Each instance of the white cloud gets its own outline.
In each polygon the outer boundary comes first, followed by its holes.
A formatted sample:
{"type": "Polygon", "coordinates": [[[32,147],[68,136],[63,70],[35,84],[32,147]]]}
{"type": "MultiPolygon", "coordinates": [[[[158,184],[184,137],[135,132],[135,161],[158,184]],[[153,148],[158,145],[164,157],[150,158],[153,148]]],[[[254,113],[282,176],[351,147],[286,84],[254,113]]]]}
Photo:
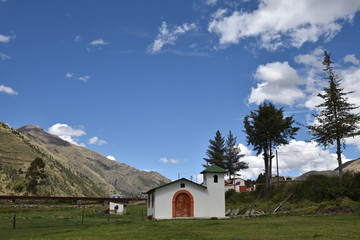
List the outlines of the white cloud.
{"type": "Polygon", "coordinates": [[[166,163],[170,163],[175,164],[180,163],[180,160],[170,159],[168,159],[164,157],[165,158],[161,158],[159,161],[159,162],[166,163]]]}
{"type": "Polygon", "coordinates": [[[11,59],[11,57],[3,53],[0,53],[0,59],[4,61],[7,60],[11,59]]]}
{"type": "Polygon", "coordinates": [[[252,88],[251,93],[249,97],[249,103],[254,103],[259,104],[266,100],[275,101],[273,102],[291,105],[297,100],[305,97],[305,96],[301,89],[297,86],[301,84],[301,81],[297,74],[296,70],[289,66],[288,62],[275,62],[273,63],[269,63],[265,65],[261,65],[258,67],[254,76],[261,83],[258,83],[256,88],[252,88]]]}
{"type": "MultiPolygon", "coordinates": [[[[336,154],[332,154],[328,149],[324,149],[318,146],[316,142],[310,142],[291,140],[289,144],[279,147],[278,152],[279,171],[281,175],[286,175],[290,172],[295,172],[300,175],[306,172],[314,170],[316,171],[329,170],[333,170],[338,166],[336,154]]],[[[254,156],[251,150],[242,144],[239,144],[241,151],[246,156],[240,160],[249,163],[249,168],[245,170],[240,170],[241,177],[245,179],[256,179],[259,174],[264,172],[264,163],[262,155],[254,156]]],[[[272,167],[273,165],[272,173],[276,175],[276,160],[274,156],[272,167]]],[[[350,160],[343,155],[343,163],[344,163],[350,160]]]]}
{"type": "Polygon", "coordinates": [[[183,25],[172,28],[174,29],[169,30],[165,21],[163,21],[161,26],[159,29],[159,33],[154,41],[148,48],[148,52],[151,53],[156,53],[160,51],[163,47],[165,45],[170,44],[168,45],[173,45],[179,36],[180,35],[184,34],[187,32],[196,28],[196,26],[194,23],[190,24],[184,23],[183,25]]]}
{"type": "MultiPolygon", "coordinates": [[[[323,66],[322,62],[324,50],[320,48],[317,48],[309,54],[299,55],[294,58],[295,62],[301,64],[305,66],[304,80],[305,88],[304,92],[306,92],[307,97],[303,105],[304,106],[311,110],[315,110],[317,105],[323,102],[323,99],[317,96],[319,93],[323,92],[323,88],[327,86],[328,84],[327,80],[323,78],[323,66]]],[[[360,69],[356,66],[349,66],[343,67],[339,64],[335,63],[333,65],[335,73],[341,80],[341,85],[344,89],[344,92],[349,92],[354,91],[354,93],[347,95],[349,102],[360,106],[360,69]]],[[[357,61],[359,61],[354,54],[350,54],[344,57],[344,62],[351,62],[356,65],[357,61]]]]}
{"type": "Polygon", "coordinates": [[[77,129],[73,128],[70,126],[66,124],[56,123],[58,124],[55,124],[49,128],[48,127],[48,132],[51,134],[57,135],[58,136],[64,140],[79,146],[81,146],[85,147],[85,144],[83,143],[78,143],[79,139],[77,138],[84,135],[86,135],[85,131],[82,129],[81,128],[77,129]]]}
{"type": "Polygon", "coordinates": [[[78,34],[76,37],[75,35],[74,41],[76,42],[80,42],[81,40],[81,38],[78,34]]]}
{"type": "Polygon", "coordinates": [[[12,95],[18,95],[18,93],[14,91],[11,87],[3,86],[5,85],[0,85],[0,92],[1,92],[12,95]]]}
{"type": "Polygon", "coordinates": [[[360,2],[356,0],[341,1],[335,0],[320,0],[316,1],[310,0],[295,1],[281,0],[260,0],[258,8],[250,12],[239,11],[235,11],[229,14],[222,10],[213,15],[213,18],[209,24],[208,31],[215,33],[220,36],[219,45],[224,46],[238,43],[242,40],[248,38],[254,38],[259,42],[260,46],[269,50],[275,50],[279,47],[286,46],[300,47],[306,42],[316,42],[322,37],[329,40],[340,31],[344,22],[350,22],[354,19],[355,14],[360,8],[360,2]]]}
{"type": "MultiPolygon", "coordinates": [[[[348,98],[348,102],[355,104],[356,106],[360,106],[360,70],[359,68],[349,67],[350,68],[342,69],[335,69],[336,72],[339,76],[341,80],[341,85],[344,89],[344,92],[348,92],[355,91],[352,93],[347,95],[346,97],[348,98]]],[[[357,113],[360,110],[356,110],[357,113]]]]}
{"type": "Polygon", "coordinates": [[[116,161],[115,157],[114,157],[111,155],[107,156],[107,158],[111,160],[116,161]]]}
{"type": "Polygon", "coordinates": [[[217,1],[218,0],[205,0],[205,3],[208,5],[212,6],[216,5],[217,1]]]}
{"type": "Polygon", "coordinates": [[[203,174],[194,174],[196,175],[192,175],[193,182],[195,182],[199,184],[203,183],[203,174]]]}
{"type": "Polygon", "coordinates": [[[68,78],[72,78],[74,74],[72,73],[66,73],[65,77],[68,78]]]}
{"type": "Polygon", "coordinates": [[[84,82],[88,82],[88,81],[90,78],[90,76],[86,75],[85,76],[81,76],[77,78],[79,80],[84,82]]]}
{"type": "Polygon", "coordinates": [[[91,144],[95,145],[95,144],[100,146],[108,143],[104,140],[102,139],[100,139],[96,136],[93,137],[89,139],[89,144],[91,144]]]}
{"type": "Polygon", "coordinates": [[[95,137],[90,138],[89,140],[89,144],[96,144],[98,141],[99,140],[98,137],[95,136],[95,137]]]}
{"type": "Polygon", "coordinates": [[[110,43],[108,42],[107,42],[100,38],[101,39],[93,40],[92,42],[88,43],[93,46],[98,46],[107,45],[110,43]]]}
{"type": "Polygon", "coordinates": [[[351,55],[347,55],[344,57],[344,61],[345,63],[350,62],[356,65],[359,65],[360,61],[355,57],[355,54],[349,54],[351,55]]]}
{"type": "Polygon", "coordinates": [[[11,36],[7,36],[0,34],[0,43],[6,43],[10,42],[11,36]]]}
{"type": "Polygon", "coordinates": [[[68,73],[65,74],[65,77],[70,79],[74,77],[76,79],[80,81],[88,83],[87,82],[89,81],[90,77],[91,76],[86,75],[82,76],[77,76],[73,73],[68,72],[68,73]]]}

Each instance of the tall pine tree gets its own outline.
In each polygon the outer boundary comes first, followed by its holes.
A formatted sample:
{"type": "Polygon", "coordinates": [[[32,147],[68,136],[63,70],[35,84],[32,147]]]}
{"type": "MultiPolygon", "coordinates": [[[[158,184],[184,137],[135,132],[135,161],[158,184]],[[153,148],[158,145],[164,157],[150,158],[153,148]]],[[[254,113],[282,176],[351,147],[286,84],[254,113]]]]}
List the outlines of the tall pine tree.
{"type": "Polygon", "coordinates": [[[226,152],[225,156],[226,166],[227,173],[230,179],[233,175],[235,178],[237,172],[241,170],[246,169],[248,168],[248,164],[244,161],[240,161],[241,158],[244,157],[244,154],[240,154],[240,150],[236,145],[236,136],[235,138],[230,130],[226,141],[226,152]]]}
{"type": "Polygon", "coordinates": [[[314,125],[307,126],[309,131],[314,137],[314,140],[326,147],[334,144],[335,143],[337,151],[336,151],[339,170],[339,178],[340,188],[342,188],[342,147],[345,148],[345,139],[349,137],[353,137],[360,134],[358,125],[360,122],[360,115],[353,113],[353,110],[357,109],[358,107],[348,102],[346,95],[353,93],[354,92],[344,92],[344,90],[341,86],[341,80],[335,73],[332,66],[333,62],[331,61],[330,54],[325,51],[322,64],[324,65],[324,79],[327,79],[329,86],[324,88],[324,93],[319,93],[318,96],[323,99],[323,103],[316,106],[321,109],[318,115],[314,115],[317,121],[314,125]]]}
{"type": "Polygon", "coordinates": [[[203,158],[206,162],[207,163],[202,165],[207,168],[209,165],[215,164],[220,167],[226,169],[225,154],[226,152],[225,141],[221,134],[219,130],[218,130],[214,138],[209,140],[210,145],[208,147],[208,151],[207,149],[206,154],[208,158],[203,158]]]}

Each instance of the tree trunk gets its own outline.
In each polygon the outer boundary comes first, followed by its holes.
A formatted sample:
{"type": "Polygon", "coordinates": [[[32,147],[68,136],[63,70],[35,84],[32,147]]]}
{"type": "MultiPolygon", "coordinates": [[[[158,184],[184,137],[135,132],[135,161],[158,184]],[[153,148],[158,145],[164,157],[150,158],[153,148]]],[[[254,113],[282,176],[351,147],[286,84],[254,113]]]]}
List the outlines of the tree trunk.
{"type": "Polygon", "coordinates": [[[267,188],[270,184],[269,183],[269,176],[268,178],[269,173],[268,169],[269,165],[268,162],[269,164],[268,159],[268,154],[266,149],[264,149],[264,157],[265,173],[265,183],[267,188]]]}
{"type": "Polygon", "coordinates": [[[337,158],[339,169],[339,186],[341,190],[342,188],[342,163],[341,152],[342,154],[341,147],[341,142],[339,137],[338,136],[336,140],[337,146],[337,158]]]}
{"type": "Polygon", "coordinates": [[[271,146],[271,142],[270,140],[270,143],[269,154],[270,152],[269,157],[269,163],[270,161],[269,168],[269,186],[271,185],[272,173],[272,151],[271,146]]]}

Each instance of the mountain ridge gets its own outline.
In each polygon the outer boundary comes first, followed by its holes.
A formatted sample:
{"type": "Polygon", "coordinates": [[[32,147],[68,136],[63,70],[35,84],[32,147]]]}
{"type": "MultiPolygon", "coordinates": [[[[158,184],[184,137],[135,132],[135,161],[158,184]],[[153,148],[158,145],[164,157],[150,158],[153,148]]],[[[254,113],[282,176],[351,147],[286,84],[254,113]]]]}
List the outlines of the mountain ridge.
{"type": "Polygon", "coordinates": [[[55,135],[48,133],[40,127],[32,124],[21,127],[16,130],[9,127],[4,123],[0,121],[0,181],[5,187],[0,187],[0,193],[12,193],[11,190],[15,184],[24,178],[24,173],[32,160],[36,157],[42,157],[46,165],[46,170],[49,175],[48,184],[41,187],[40,194],[53,195],[57,192],[63,195],[72,196],[72,195],[91,196],[105,196],[114,193],[120,193],[124,195],[138,195],[146,191],[151,188],[170,181],[170,180],[156,172],[151,172],[141,171],[135,168],[119,162],[111,160],[96,152],[83,147],[77,146],[66,141],[55,135]]]}

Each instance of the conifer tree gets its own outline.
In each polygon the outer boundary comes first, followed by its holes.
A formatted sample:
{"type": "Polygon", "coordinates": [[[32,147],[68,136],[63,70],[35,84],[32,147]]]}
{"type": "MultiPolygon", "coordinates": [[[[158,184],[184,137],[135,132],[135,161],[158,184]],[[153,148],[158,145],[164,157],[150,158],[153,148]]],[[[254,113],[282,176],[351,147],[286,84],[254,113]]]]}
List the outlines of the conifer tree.
{"type": "Polygon", "coordinates": [[[225,156],[226,149],[225,145],[225,141],[221,134],[219,130],[218,130],[214,138],[209,140],[210,145],[208,147],[208,151],[207,149],[206,154],[208,158],[203,158],[206,162],[207,163],[202,165],[207,168],[209,165],[215,164],[220,167],[226,169],[225,156]]]}
{"type": "Polygon", "coordinates": [[[226,166],[227,174],[229,175],[230,179],[233,174],[235,178],[236,173],[240,170],[249,168],[248,167],[248,163],[239,160],[243,157],[244,157],[244,154],[240,154],[240,150],[236,145],[236,136],[235,138],[230,130],[226,142],[226,152],[225,156],[226,162],[226,166]]]}
{"type": "Polygon", "coordinates": [[[308,130],[313,136],[316,141],[325,147],[335,144],[338,164],[339,168],[339,180],[340,188],[342,188],[342,148],[345,148],[346,138],[360,135],[359,129],[360,117],[359,113],[356,114],[352,111],[358,108],[355,104],[349,103],[346,95],[353,93],[354,92],[344,92],[344,90],[341,86],[341,80],[335,73],[332,66],[333,62],[331,61],[330,54],[325,51],[322,64],[324,65],[324,79],[327,79],[329,86],[324,88],[324,93],[319,93],[318,96],[323,99],[323,103],[316,106],[321,109],[318,115],[313,115],[316,119],[316,124],[308,126],[308,130]]]}

